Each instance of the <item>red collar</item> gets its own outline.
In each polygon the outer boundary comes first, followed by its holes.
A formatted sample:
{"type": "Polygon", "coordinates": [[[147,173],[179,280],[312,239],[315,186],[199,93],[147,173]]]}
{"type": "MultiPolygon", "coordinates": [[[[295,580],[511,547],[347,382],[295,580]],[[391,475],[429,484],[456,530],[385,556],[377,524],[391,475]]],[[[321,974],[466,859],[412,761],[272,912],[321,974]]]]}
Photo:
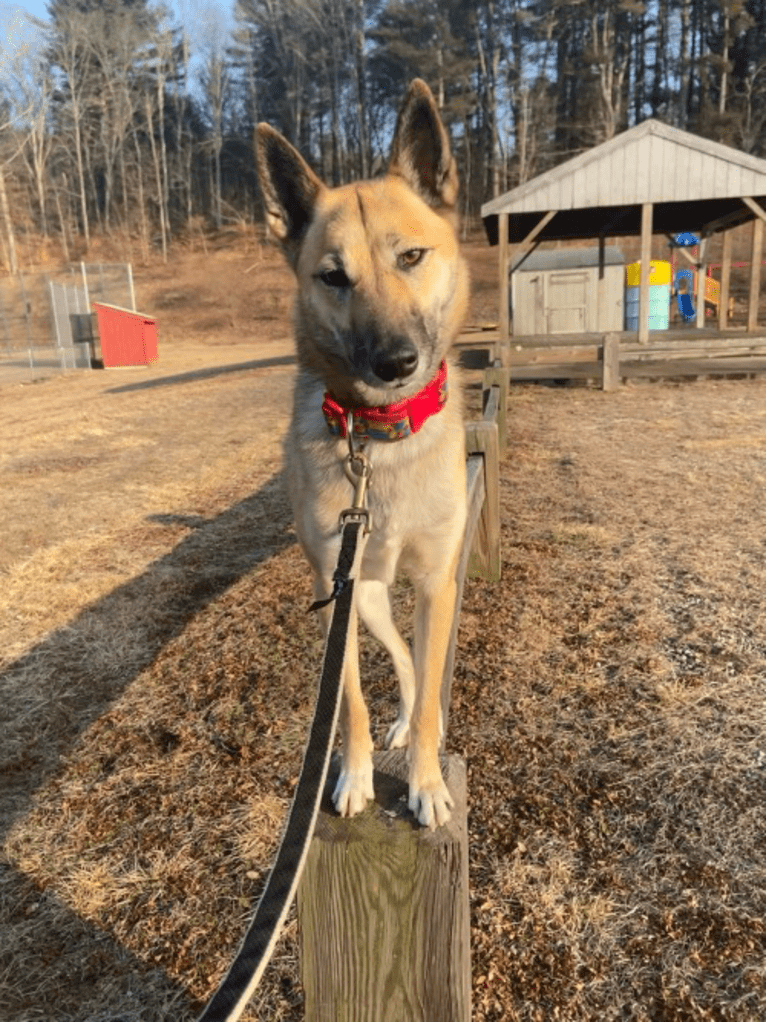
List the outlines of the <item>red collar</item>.
{"type": "Polygon", "coordinates": [[[348,408],[341,406],[329,393],[325,394],[322,408],[330,433],[343,438],[347,437],[347,417],[350,412],[353,417],[353,433],[355,438],[388,441],[396,441],[418,432],[427,419],[441,410],[447,399],[447,365],[443,360],[435,377],[420,391],[411,397],[387,406],[348,408]]]}

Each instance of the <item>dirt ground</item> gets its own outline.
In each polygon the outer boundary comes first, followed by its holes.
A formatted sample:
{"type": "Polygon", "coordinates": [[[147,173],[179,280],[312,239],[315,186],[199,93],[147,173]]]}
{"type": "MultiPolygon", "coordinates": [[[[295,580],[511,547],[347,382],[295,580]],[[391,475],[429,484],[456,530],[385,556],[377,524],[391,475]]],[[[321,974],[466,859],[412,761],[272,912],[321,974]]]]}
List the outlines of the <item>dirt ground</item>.
{"type": "MultiPolygon", "coordinates": [[[[300,762],[322,648],[306,611],[311,592],[280,478],[280,441],[287,424],[293,367],[288,313],[293,284],[271,248],[237,237],[217,250],[176,255],[172,266],[136,269],[139,308],[158,317],[160,361],[149,369],[67,374],[38,383],[0,387],[0,735],[0,1020],[6,1022],[152,1022],[194,1019],[233,954],[269,867],[300,762]]],[[[766,379],[634,385],[609,395],[585,388],[512,387],[509,448],[502,464],[503,576],[501,583],[469,582],[464,597],[448,747],[468,759],[474,1021],[762,1022],[766,1015],[766,543],[766,379]]],[[[293,916],[245,1019],[296,1022],[303,1017],[293,916]]],[[[392,673],[382,650],[365,641],[363,669],[378,743],[394,711],[392,673]]],[[[476,284],[472,321],[493,319],[495,256],[476,238],[467,248],[476,284]]]]}

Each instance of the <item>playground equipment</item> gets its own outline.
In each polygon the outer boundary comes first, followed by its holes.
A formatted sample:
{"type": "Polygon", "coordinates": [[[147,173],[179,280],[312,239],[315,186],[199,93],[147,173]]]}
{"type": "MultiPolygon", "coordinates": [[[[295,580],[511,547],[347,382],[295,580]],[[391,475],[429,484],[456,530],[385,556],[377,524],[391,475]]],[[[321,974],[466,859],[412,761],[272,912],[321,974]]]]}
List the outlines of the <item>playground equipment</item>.
{"type": "Polygon", "coordinates": [[[675,278],[675,287],[678,310],[683,319],[687,322],[693,322],[696,318],[696,311],[692,302],[692,295],[694,291],[694,272],[690,269],[683,268],[676,271],[675,278]],[[680,288],[685,281],[685,291],[680,288]]]}
{"type": "MultiPolygon", "coordinates": [[[[696,320],[696,310],[692,300],[692,295],[696,294],[696,272],[689,268],[680,268],[675,273],[675,291],[679,313],[687,323],[696,320]]],[[[720,303],[720,282],[711,276],[705,276],[705,302],[714,306],[717,310],[720,303]]],[[[728,307],[729,315],[733,314],[734,300],[731,296],[728,301],[728,307]]]]}
{"type": "Polygon", "coordinates": [[[678,247],[691,247],[699,244],[699,238],[691,232],[681,232],[674,236],[672,244],[678,247]]]}
{"type": "MultiPolygon", "coordinates": [[[[671,267],[669,262],[660,260],[652,260],[650,264],[649,280],[648,313],[647,322],[650,330],[666,330],[669,326],[669,316],[671,281],[671,267]]],[[[638,330],[639,326],[640,279],[641,265],[640,260],[626,266],[625,315],[625,325],[627,330],[638,330]]]]}

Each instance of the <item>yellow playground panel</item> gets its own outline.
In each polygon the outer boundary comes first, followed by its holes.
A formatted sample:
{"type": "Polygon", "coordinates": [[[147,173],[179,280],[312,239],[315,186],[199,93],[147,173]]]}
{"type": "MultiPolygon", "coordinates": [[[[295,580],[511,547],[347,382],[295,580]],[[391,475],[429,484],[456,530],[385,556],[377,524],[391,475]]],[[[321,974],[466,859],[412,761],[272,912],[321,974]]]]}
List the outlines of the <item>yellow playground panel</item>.
{"type": "Polygon", "coordinates": [[[711,277],[706,276],[705,281],[705,300],[716,306],[718,306],[720,302],[720,282],[711,277]]]}
{"type": "MultiPolygon", "coordinates": [[[[662,285],[667,285],[671,283],[671,266],[670,262],[659,260],[650,261],[649,286],[662,285]]],[[[640,260],[626,265],[626,283],[628,287],[640,286],[640,260]]]]}

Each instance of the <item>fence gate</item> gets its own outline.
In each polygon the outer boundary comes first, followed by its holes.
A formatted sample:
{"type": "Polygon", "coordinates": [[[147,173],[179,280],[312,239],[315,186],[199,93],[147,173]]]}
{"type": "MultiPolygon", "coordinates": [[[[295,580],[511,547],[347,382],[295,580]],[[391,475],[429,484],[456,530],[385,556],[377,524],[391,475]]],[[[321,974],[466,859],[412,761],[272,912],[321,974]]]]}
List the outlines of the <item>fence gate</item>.
{"type": "Polygon", "coordinates": [[[93,300],[135,310],[135,300],[131,264],[80,263],[70,267],[68,274],[64,271],[63,280],[52,280],[44,274],[24,275],[20,273],[15,276],[0,279],[0,384],[39,378],[73,368],[90,368],[93,352],[86,340],[91,337],[90,320],[93,300]]]}
{"type": "Polygon", "coordinates": [[[62,284],[49,281],[49,292],[54,333],[57,348],[60,354],[62,368],[85,368],[90,366],[90,347],[78,344],[81,334],[72,328],[77,316],[89,316],[87,295],[84,287],[76,285],[62,284]]]}

